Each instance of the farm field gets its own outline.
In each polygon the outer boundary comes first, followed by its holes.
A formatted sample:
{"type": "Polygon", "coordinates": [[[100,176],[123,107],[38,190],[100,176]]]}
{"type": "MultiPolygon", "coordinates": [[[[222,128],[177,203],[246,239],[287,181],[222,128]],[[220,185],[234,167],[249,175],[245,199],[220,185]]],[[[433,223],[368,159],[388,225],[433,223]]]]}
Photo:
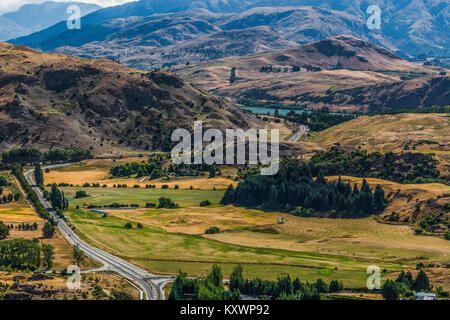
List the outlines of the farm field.
{"type": "Polygon", "coordinates": [[[65,187],[60,189],[69,197],[74,196],[77,190],[85,190],[91,197],[76,199],[70,202],[71,208],[75,207],[77,205],[83,206],[85,204],[90,204],[100,206],[109,205],[115,202],[123,204],[137,204],[144,207],[147,202],[152,202],[157,204],[160,197],[168,197],[181,206],[198,206],[202,200],[208,200],[213,204],[219,204],[220,201],[223,195],[223,191],[203,190],[185,190],[165,189],[125,188],[87,188],[65,187]]]}
{"type": "MultiPolygon", "coordinates": [[[[9,172],[0,172],[0,175],[5,176],[11,185],[4,189],[4,193],[12,192],[14,194],[18,192],[22,195],[21,196],[18,201],[0,204],[0,220],[6,224],[16,226],[23,223],[33,225],[35,222],[38,226],[37,230],[18,230],[15,228],[11,230],[7,239],[13,239],[20,238],[32,240],[36,238],[40,240],[40,242],[52,245],[55,249],[54,260],[54,269],[59,271],[67,268],[68,266],[73,264],[72,257],[72,248],[64,237],[57,230],[53,238],[49,239],[42,239],[42,229],[45,223],[45,220],[39,217],[33,208],[31,207],[16,180],[9,172]]],[[[87,258],[80,266],[84,269],[88,269],[99,266],[97,263],[87,258]]]]}
{"type": "Polygon", "coordinates": [[[272,225],[255,232],[248,231],[234,232],[226,232],[207,236],[208,238],[232,244],[245,244],[251,246],[278,249],[282,248],[294,251],[307,252],[315,252],[334,255],[351,257],[376,262],[383,261],[408,265],[413,267],[419,262],[439,262],[446,263],[450,261],[450,242],[436,237],[418,236],[414,235],[413,229],[408,226],[389,225],[376,222],[373,218],[357,219],[351,220],[320,218],[302,218],[287,216],[283,225],[272,225]]]}
{"type": "Polygon", "coordinates": [[[207,229],[213,226],[217,227],[224,231],[235,231],[267,226],[272,224],[277,223],[279,217],[284,217],[281,213],[264,212],[256,210],[226,206],[213,205],[209,207],[188,207],[177,209],[147,209],[115,210],[110,211],[113,216],[154,227],[159,228],[171,233],[179,233],[193,235],[203,235],[207,229]]]}
{"type": "MultiPolygon", "coordinates": [[[[364,286],[365,270],[372,263],[350,257],[310,252],[299,252],[252,247],[247,245],[233,245],[196,236],[168,233],[162,230],[146,226],[142,229],[136,229],[136,222],[112,216],[105,218],[98,214],[83,210],[71,210],[68,214],[70,223],[74,226],[81,237],[98,247],[145,267],[153,272],[176,274],[180,268],[192,275],[198,275],[210,268],[212,263],[218,263],[222,266],[226,275],[237,263],[243,264],[244,269],[249,277],[256,276],[274,279],[280,272],[287,272],[293,276],[299,276],[306,280],[311,280],[319,278],[327,279],[338,278],[343,280],[345,284],[355,286],[364,286]],[[123,228],[128,221],[134,225],[133,229],[123,228]]],[[[379,266],[397,272],[401,266],[388,262],[384,262],[379,266]]]]}
{"type": "MultiPolygon", "coordinates": [[[[171,178],[170,180],[162,179],[149,180],[148,177],[142,178],[111,178],[109,174],[109,169],[114,162],[109,162],[109,167],[105,164],[100,165],[95,160],[89,160],[83,164],[75,164],[65,167],[50,170],[50,172],[44,172],[44,180],[46,184],[61,183],[77,186],[82,186],[86,183],[92,184],[98,182],[101,186],[105,185],[111,188],[115,185],[121,184],[125,184],[129,187],[133,187],[134,185],[138,185],[142,188],[150,184],[160,189],[163,185],[167,185],[169,188],[174,189],[176,185],[181,189],[189,189],[191,188],[199,190],[213,190],[214,188],[218,190],[225,190],[231,184],[236,185],[237,181],[224,177],[217,177],[213,178],[201,177],[192,178],[192,177],[171,178]]],[[[136,160],[134,157],[124,162],[131,162],[136,160]]],[[[143,158],[138,158],[140,163],[143,158]]]]}
{"type": "MultiPolygon", "coordinates": [[[[237,263],[241,263],[248,278],[258,277],[275,279],[282,272],[311,281],[321,278],[325,280],[342,279],[345,285],[363,287],[367,278],[365,270],[369,265],[375,264],[388,271],[384,278],[392,278],[402,269],[414,270],[417,263],[434,263],[445,264],[450,262],[450,242],[438,237],[414,235],[413,226],[379,223],[375,217],[351,220],[320,218],[300,218],[277,212],[268,212],[219,205],[226,186],[238,183],[223,177],[209,179],[205,177],[193,178],[180,178],[167,181],[139,181],[135,178],[123,179],[108,179],[109,168],[117,162],[102,163],[97,160],[86,160],[83,165],[76,164],[45,173],[45,183],[65,183],[82,185],[87,182],[105,184],[107,188],[61,187],[66,196],[73,197],[78,190],[85,190],[91,197],[70,200],[69,221],[82,238],[94,245],[157,273],[174,275],[180,269],[195,277],[206,273],[213,263],[220,263],[226,277],[237,263]],[[138,204],[140,208],[125,210],[107,210],[111,214],[106,218],[85,208],[89,205],[104,206],[115,202],[122,204],[138,204]],[[159,197],[168,197],[180,205],[180,209],[144,209],[146,202],[158,203],[159,197]],[[213,226],[219,227],[222,233],[206,235],[204,231],[213,226]],[[199,207],[202,200],[209,200],[212,205],[208,207],[199,207]],[[127,184],[129,188],[112,188],[112,184],[127,184]],[[156,185],[157,189],[144,189],[146,184],[156,185]],[[132,223],[133,229],[129,230],[124,227],[126,223],[132,223]],[[284,217],[284,224],[278,224],[279,217],[284,217]],[[160,189],[163,184],[169,185],[169,189],[160,189]],[[136,228],[138,223],[143,224],[143,229],[136,228]],[[133,188],[136,183],[142,187],[133,188]]],[[[370,186],[382,185],[387,195],[392,194],[385,215],[395,211],[401,214],[411,214],[417,204],[410,200],[411,196],[421,202],[450,192],[450,187],[440,184],[404,185],[384,180],[366,179],[370,186]]],[[[429,269],[430,279],[446,288],[450,288],[450,276],[429,269]]],[[[342,176],[342,181],[361,186],[362,178],[342,176]]],[[[339,177],[326,177],[336,181],[339,177]]]]}

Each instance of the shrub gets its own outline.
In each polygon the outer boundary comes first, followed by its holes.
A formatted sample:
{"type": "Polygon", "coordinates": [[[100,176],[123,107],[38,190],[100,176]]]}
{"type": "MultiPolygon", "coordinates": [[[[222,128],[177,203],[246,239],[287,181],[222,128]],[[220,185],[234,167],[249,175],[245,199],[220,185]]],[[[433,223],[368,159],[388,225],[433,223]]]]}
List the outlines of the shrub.
{"type": "Polygon", "coordinates": [[[179,208],[179,205],[175,203],[169,198],[168,198],[163,197],[159,198],[159,204],[158,208],[163,208],[172,209],[179,208]]]}
{"type": "Polygon", "coordinates": [[[127,229],[132,229],[132,227],[131,223],[126,223],[124,227],[127,229]]]}
{"type": "Polygon", "coordinates": [[[209,200],[205,200],[201,202],[200,205],[202,207],[210,206],[211,204],[211,202],[209,200]]]}
{"type": "Polygon", "coordinates": [[[217,227],[211,227],[205,231],[205,234],[216,234],[220,233],[220,229],[217,227]]]}
{"type": "Polygon", "coordinates": [[[79,199],[80,198],[90,197],[89,196],[85,191],[81,190],[79,191],[77,191],[75,197],[75,198],[79,199]]]}

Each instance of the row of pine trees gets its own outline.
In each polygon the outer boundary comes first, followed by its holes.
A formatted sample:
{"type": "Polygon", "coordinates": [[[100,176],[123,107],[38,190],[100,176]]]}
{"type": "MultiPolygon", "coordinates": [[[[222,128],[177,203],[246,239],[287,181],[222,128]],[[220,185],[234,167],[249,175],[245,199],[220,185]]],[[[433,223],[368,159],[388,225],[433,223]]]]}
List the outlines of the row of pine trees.
{"type": "Polygon", "coordinates": [[[335,212],[345,217],[362,217],[383,211],[386,205],[384,190],[378,185],[373,191],[364,179],[360,190],[356,184],[352,189],[350,184],[342,182],[341,178],[336,182],[328,182],[320,171],[317,177],[313,178],[307,165],[295,162],[291,162],[282,166],[279,172],[273,176],[264,176],[260,175],[248,177],[235,188],[230,185],[220,203],[226,205],[231,204],[253,208],[262,208],[268,210],[279,210],[289,212],[298,207],[309,209],[319,212],[335,212]]]}

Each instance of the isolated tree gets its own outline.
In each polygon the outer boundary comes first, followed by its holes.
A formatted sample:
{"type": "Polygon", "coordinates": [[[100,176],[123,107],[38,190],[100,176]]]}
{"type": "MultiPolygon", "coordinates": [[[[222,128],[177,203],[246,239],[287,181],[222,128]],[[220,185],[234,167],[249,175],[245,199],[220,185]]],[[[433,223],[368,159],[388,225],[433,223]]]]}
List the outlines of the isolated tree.
{"type": "Polygon", "coordinates": [[[72,251],[73,260],[76,264],[78,267],[84,261],[85,257],[84,252],[80,249],[78,245],[74,245],[76,246],[73,246],[73,253],[72,251]]]}
{"type": "Polygon", "coordinates": [[[230,84],[232,84],[236,82],[237,74],[236,76],[237,72],[235,71],[237,71],[236,67],[234,67],[231,69],[230,80],[230,84]]]}
{"type": "Polygon", "coordinates": [[[51,188],[51,203],[53,208],[63,210],[64,206],[63,201],[63,196],[61,192],[58,188],[56,184],[53,184],[51,188]]]}
{"type": "Polygon", "coordinates": [[[55,227],[50,222],[46,222],[44,226],[42,231],[43,233],[43,237],[47,239],[53,238],[55,231],[55,227]]]}
{"type": "Polygon", "coordinates": [[[44,184],[44,182],[43,173],[39,162],[36,162],[34,170],[34,174],[36,185],[40,186],[44,184]]]}

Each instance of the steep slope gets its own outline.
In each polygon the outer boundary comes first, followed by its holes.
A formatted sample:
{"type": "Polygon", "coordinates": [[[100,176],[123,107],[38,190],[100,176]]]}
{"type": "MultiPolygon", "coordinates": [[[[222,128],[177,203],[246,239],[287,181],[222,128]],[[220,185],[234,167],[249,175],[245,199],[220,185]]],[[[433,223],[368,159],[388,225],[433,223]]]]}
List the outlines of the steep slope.
{"type": "Polygon", "coordinates": [[[225,20],[221,27],[226,30],[239,29],[260,26],[269,26],[275,31],[283,35],[287,39],[302,44],[316,41],[343,34],[347,34],[382,45],[388,48],[394,48],[389,42],[379,37],[375,34],[368,33],[365,19],[345,12],[307,6],[303,7],[282,7],[270,6],[255,8],[244,12],[240,14],[234,15],[225,20]]]}
{"type": "MultiPolygon", "coordinates": [[[[206,61],[231,56],[239,56],[254,53],[270,51],[275,49],[292,47],[297,44],[287,40],[267,27],[257,27],[240,30],[220,31],[206,36],[187,41],[171,41],[175,45],[163,46],[160,43],[162,38],[168,44],[167,36],[172,33],[162,33],[160,29],[147,38],[147,41],[154,41],[155,47],[138,46],[130,47],[127,41],[122,41],[110,42],[108,41],[91,43],[78,48],[72,47],[63,47],[53,50],[53,52],[81,56],[91,58],[104,56],[113,57],[126,65],[141,69],[149,69],[157,67],[206,61]],[[164,37],[158,35],[161,33],[167,35],[164,37]],[[255,39],[249,43],[248,39],[255,39]],[[156,43],[156,38],[159,43],[156,43]]],[[[184,38],[187,34],[183,33],[184,38]]]]}
{"type": "MultiPolygon", "coordinates": [[[[309,101],[315,103],[320,103],[332,105],[346,105],[361,106],[365,107],[371,111],[383,111],[424,108],[435,106],[450,106],[450,79],[446,76],[438,77],[427,77],[404,81],[397,82],[390,84],[382,84],[371,86],[364,86],[351,89],[347,89],[335,91],[325,96],[317,97],[311,97],[309,101]]],[[[304,101],[308,101],[307,96],[304,101]]]]}
{"type": "Polygon", "coordinates": [[[210,90],[218,95],[259,100],[278,101],[299,104],[314,102],[313,97],[319,99],[323,94],[343,89],[359,87],[363,84],[369,85],[398,82],[402,74],[412,73],[418,75],[430,73],[437,74],[441,69],[430,67],[426,67],[405,61],[386,49],[350,36],[343,35],[317,42],[288,49],[239,57],[231,57],[214,61],[204,62],[188,66],[177,66],[173,70],[184,78],[194,80],[203,88],[210,90]],[[237,70],[237,81],[231,85],[229,84],[230,72],[234,66],[237,70]]]}
{"type": "Polygon", "coordinates": [[[27,4],[22,6],[18,11],[6,13],[2,17],[12,22],[11,26],[15,28],[10,33],[2,32],[0,30],[0,40],[6,40],[27,35],[47,28],[61,21],[65,21],[68,16],[67,12],[67,8],[72,5],[76,5],[80,8],[82,16],[89,14],[101,8],[101,7],[94,4],[89,4],[81,2],[61,2],[47,1],[41,4],[27,4]]]}
{"type": "Polygon", "coordinates": [[[433,155],[433,158],[439,161],[438,169],[442,176],[448,177],[450,170],[450,146],[449,142],[450,132],[450,117],[446,114],[400,114],[396,115],[382,115],[367,117],[360,117],[327,129],[319,133],[311,139],[311,142],[317,143],[326,147],[330,147],[336,144],[347,147],[354,148],[361,147],[369,152],[379,152],[383,153],[392,152],[399,154],[408,152],[429,154],[433,155]]]}
{"type": "MultiPolygon", "coordinates": [[[[74,31],[68,30],[57,36],[48,39],[40,44],[44,50],[50,50],[63,46],[75,47],[87,44],[91,44],[100,49],[95,52],[100,57],[105,57],[105,53],[108,49],[115,48],[112,56],[117,57],[124,54],[130,55],[146,49],[149,50],[160,47],[172,45],[181,42],[204,36],[220,30],[207,21],[184,15],[180,16],[172,15],[166,15],[159,17],[153,16],[147,19],[139,19],[137,23],[137,18],[113,20],[101,25],[95,26],[88,26],[81,30],[74,31]]],[[[86,51],[83,47],[75,49],[81,52],[83,56],[87,57],[91,56],[89,48],[93,46],[88,46],[86,51]]],[[[63,49],[61,50],[52,50],[56,52],[70,53],[63,49]]]]}
{"type": "Polygon", "coordinates": [[[170,148],[170,138],[174,129],[182,127],[192,129],[194,119],[202,119],[205,126],[221,129],[239,127],[243,128],[264,126],[261,120],[222,100],[207,94],[191,86],[172,74],[163,72],[155,72],[149,73],[127,68],[111,60],[89,60],[81,58],[54,54],[46,54],[24,47],[0,43],[0,151],[19,146],[36,146],[44,150],[54,146],[66,148],[92,148],[97,153],[116,153],[132,149],[143,150],[166,150],[170,148]]]}

